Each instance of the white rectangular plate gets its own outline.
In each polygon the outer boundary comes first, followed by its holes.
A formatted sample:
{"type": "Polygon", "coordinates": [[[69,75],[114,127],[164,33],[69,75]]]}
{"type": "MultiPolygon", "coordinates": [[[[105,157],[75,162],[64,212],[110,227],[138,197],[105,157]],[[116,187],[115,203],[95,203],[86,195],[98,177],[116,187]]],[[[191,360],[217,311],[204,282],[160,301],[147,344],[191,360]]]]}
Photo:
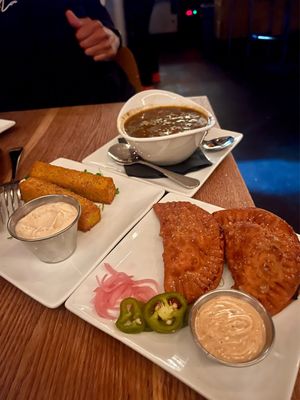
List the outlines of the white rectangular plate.
{"type": "MultiPolygon", "coordinates": [[[[0,238],[0,275],[27,294],[47,307],[54,308],[62,304],[72,292],[118,242],[164,194],[163,190],[144,183],[135,181],[102,169],[103,175],[112,177],[119,192],[111,205],[105,205],[102,214],[102,220],[88,232],[78,232],[77,250],[70,258],[63,262],[55,264],[47,264],[40,261],[21,243],[14,239],[8,239],[8,234],[2,232],[0,238]]],[[[100,172],[98,167],[87,166],[77,162],[61,158],[56,160],[53,164],[82,171],[86,169],[90,172],[100,172]]]]}
{"type": "MultiPolygon", "coordinates": [[[[167,335],[149,332],[133,335],[122,333],[115,327],[114,322],[98,317],[91,303],[93,292],[97,285],[96,274],[100,279],[105,273],[102,263],[107,262],[117,269],[137,278],[152,278],[158,280],[162,289],[163,283],[162,241],[159,235],[160,225],[152,209],[127,235],[118,245],[89,276],[71,296],[65,304],[67,309],[91,324],[122,342],[149,359],[209,399],[222,400],[286,400],[290,398],[298,370],[300,350],[300,313],[299,300],[295,301],[274,318],[276,333],[275,343],[269,355],[260,363],[249,367],[239,368],[228,367],[209,360],[199,351],[194,343],[188,327],[181,330],[176,333],[167,335]]],[[[190,201],[211,213],[221,208],[174,194],[168,194],[160,201],[190,201]]],[[[232,278],[226,266],[223,276],[223,288],[232,287],[232,278]]]]}
{"type": "MultiPolygon", "coordinates": [[[[146,181],[154,185],[164,188],[166,191],[184,195],[191,197],[195,194],[226,156],[233,150],[242,139],[244,136],[240,133],[220,129],[216,128],[212,128],[207,134],[206,139],[217,138],[217,137],[231,135],[235,139],[232,145],[220,151],[208,151],[202,150],[206,156],[212,163],[212,165],[196,171],[188,173],[185,175],[199,179],[200,183],[195,189],[187,189],[178,185],[166,178],[146,179],[131,177],[132,179],[146,181]]],[[[106,154],[111,145],[117,143],[119,136],[118,136],[91,154],[82,161],[92,165],[100,165],[118,172],[127,177],[124,167],[117,164],[106,154]]]]}
{"type": "Polygon", "coordinates": [[[8,129],[16,124],[16,122],[11,120],[0,119],[0,133],[1,133],[8,129]]]}

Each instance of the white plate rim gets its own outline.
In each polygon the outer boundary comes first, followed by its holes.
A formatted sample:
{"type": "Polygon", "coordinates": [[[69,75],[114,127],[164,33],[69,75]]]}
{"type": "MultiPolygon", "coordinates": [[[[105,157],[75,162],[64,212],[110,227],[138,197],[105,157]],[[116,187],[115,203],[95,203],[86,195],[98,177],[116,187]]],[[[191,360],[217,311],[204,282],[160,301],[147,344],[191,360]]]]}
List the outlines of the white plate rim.
{"type": "Polygon", "coordinates": [[[16,124],[16,121],[3,119],[0,119],[0,134],[5,131],[12,127],[16,124]]]}

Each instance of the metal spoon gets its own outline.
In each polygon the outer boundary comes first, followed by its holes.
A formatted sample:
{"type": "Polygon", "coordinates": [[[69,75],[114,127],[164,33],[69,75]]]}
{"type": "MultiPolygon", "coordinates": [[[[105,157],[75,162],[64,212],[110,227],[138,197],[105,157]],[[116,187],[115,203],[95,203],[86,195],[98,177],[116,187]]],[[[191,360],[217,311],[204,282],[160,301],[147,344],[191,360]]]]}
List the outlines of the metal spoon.
{"type": "Polygon", "coordinates": [[[216,138],[209,140],[203,140],[202,144],[202,148],[206,150],[213,151],[218,151],[223,149],[231,145],[234,141],[234,137],[230,136],[224,136],[216,138]]]}
{"type": "Polygon", "coordinates": [[[199,180],[193,178],[178,174],[143,160],[137,153],[129,144],[123,143],[116,143],[110,147],[108,151],[108,155],[117,163],[123,165],[132,165],[137,163],[148,166],[161,173],[168,178],[174,182],[186,188],[191,189],[196,187],[200,185],[199,180]]]}

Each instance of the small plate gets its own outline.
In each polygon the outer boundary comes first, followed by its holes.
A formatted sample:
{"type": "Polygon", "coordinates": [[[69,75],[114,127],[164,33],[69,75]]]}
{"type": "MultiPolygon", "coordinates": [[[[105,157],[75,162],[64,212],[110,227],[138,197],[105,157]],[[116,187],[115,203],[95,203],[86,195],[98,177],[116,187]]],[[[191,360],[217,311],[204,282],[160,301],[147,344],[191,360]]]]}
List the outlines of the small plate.
{"type": "MultiPolygon", "coordinates": [[[[166,335],[153,332],[145,332],[133,335],[122,333],[115,327],[114,322],[101,318],[97,315],[91,302],[93,291],[97,286],[96,275],[101,279],[105,273],[102,263],[107,262],[118,270],[134,276],[135,279],[150,278],[157,280],[163,292],[163,279],[162,240],[159,235],[160,224],[152,209],[125,237],[79,287],[65,303],[66,308],[84,320],[130,347],[164,369],[207,398],[218,400],[288,400],[291,396],[297,374],[300,357],[300,304],[299,299],[295,301],[273,318],[276,334],[274,345],[268,356],[258,364],[239,369],[222,365],[213,361],[205,356],[197,347],[194,342],[190,331],[187,327],[173,334],[166,335]]],[[[189,201],[201,207],[209,212],[213,212],[221,208],[200,201],[173,194],[168,194],[160,201],[189,201]]],[[[230,288],[233,282],[230,273],[225,265],[221,288],[230,288]]]]}
{"type": "Polygon", "coordinates": [[[16,122],[11,120],[0,119],[0,133],[1,133],[8,129],[16,124],[16,122]]]}
{"type": "MultiPolygon", "coordinates": [[[[199,179],[200,185],[193,189],[187,189],[178,185],[166,178],[148,179],[132,177],[130,179],[147,182],[160,187],[169,192],[180,194],[183,194],[191,198],[199,189],[228,154],[232,151],[243,138],[243,134],[217,128],[211,128],[205,138],[208,139],[230,135],[234,137],[234,141],[232,145],[222,150],[214,152],[202,150],[206,156],[212,163],[212,165],[194,172],[188,173],[185,175],[199,179]]],[[[127,177],[124,167],[117,164],[106,154],[110,146],[116,143],[121,136],[118,136],[106,144],[84,159],[83,162],[92,165],[98,165],[117,172],[127,177]]]]}
{"type": "Polygon", "coordinates": [[[120,240],[164,194],[163,190],[141,182],[137,182],[114,173],[97,167],[88,166],[77,162],[61,158],[53,162],[53,164],[82,171],[86,169],[91,172],[96,173],[100,171],[103,175],[112,177],[119,192],[111,205],[104,205],[101,221],[88,232],[78,232],[78,241],[75,253],[68,260],[55,264],[47,264],[40,261],[21,243],[14,239],[9,238],[6,232],[0,234],[0,275],[27,294],[47,307],[54,308],[62,304],[72,292],[120,240]]]}

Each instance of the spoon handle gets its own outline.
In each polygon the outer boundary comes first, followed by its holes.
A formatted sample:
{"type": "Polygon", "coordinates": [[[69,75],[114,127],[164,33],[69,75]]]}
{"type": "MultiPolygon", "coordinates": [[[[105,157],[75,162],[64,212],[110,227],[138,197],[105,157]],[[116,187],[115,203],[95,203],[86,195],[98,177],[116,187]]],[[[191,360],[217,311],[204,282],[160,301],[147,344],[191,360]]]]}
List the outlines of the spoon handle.
{"type": "Polygon", "coordinates": [[[161,173],[174,182],[186,188],[191,189],[192,189],[200,185],[200,181],[197,179],[185,176],[186,175],[181,175],[158,166],[147,162],[142,160],[139,160],[135,162],[151,167],[161,173]]]}

